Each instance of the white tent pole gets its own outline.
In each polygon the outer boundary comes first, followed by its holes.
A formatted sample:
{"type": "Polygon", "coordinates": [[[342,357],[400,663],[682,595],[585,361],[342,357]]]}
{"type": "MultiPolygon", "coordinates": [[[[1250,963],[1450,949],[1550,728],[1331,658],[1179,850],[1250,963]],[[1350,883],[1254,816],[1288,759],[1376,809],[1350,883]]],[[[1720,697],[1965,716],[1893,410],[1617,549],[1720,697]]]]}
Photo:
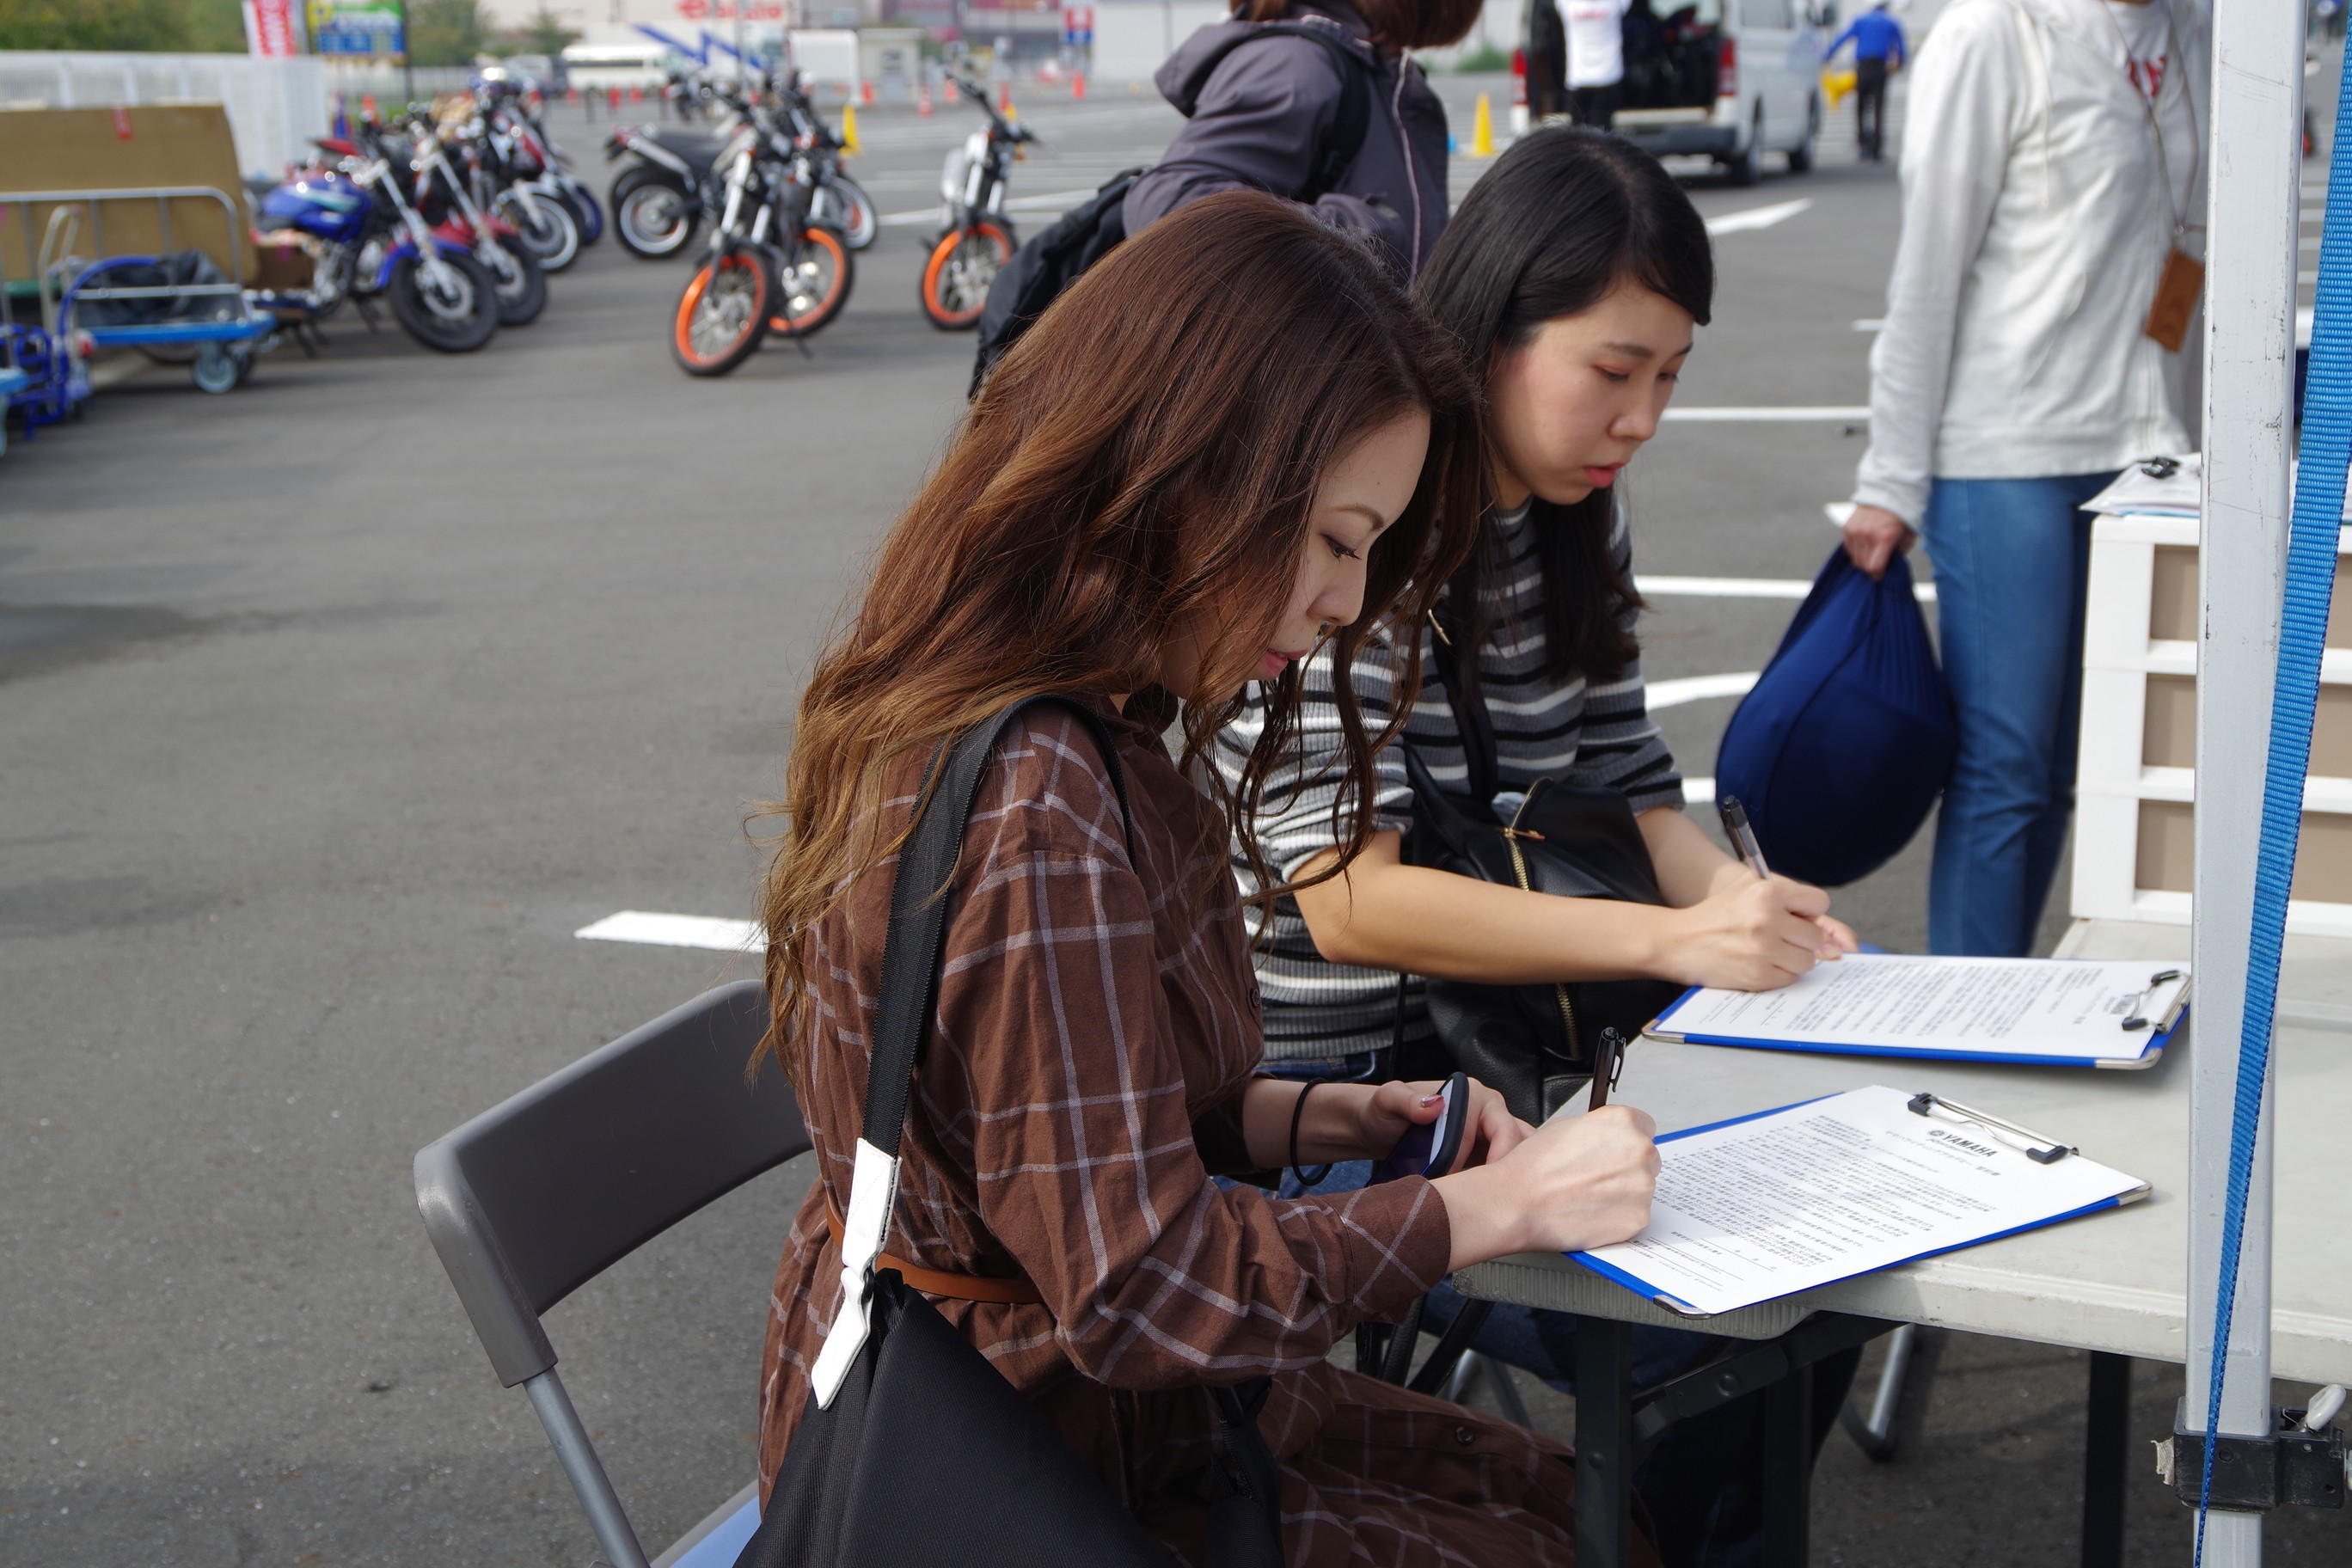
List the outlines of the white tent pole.
{"type": "MultiPolygon", "coordinates": [[[[2278,650],[2287,531],[2304,27],[2301,0],[2231,0],[2214,6],[2205,383],[2206,396],[2196,790],[2193,961],[2196,992],[2189,1158],[2188,1425],[2202,1427],[2208,1408],[2233,1098],[2240,1058],[2255,871],[2278,650]]],[[[2263,1436],[2270,1408],[2271,1139],[2259,1144],[2246,1212],[2220,1430],[2230,1435],[2263,1436]]],[[[2262,1515],[2215,1511],[2207,1529],[2206,1561],[2213,1568],[2258,1568],[2262,1553],[2262,1515]]]]}

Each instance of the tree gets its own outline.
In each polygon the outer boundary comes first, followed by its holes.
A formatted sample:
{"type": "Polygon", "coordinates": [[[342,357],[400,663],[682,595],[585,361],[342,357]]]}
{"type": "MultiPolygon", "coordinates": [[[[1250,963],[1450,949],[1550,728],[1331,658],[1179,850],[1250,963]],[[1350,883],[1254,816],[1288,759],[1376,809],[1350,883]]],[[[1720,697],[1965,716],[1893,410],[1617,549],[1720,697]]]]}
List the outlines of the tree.
{"type": "Polygon", "coordinates": [[[186,47],[187,24],[185,0],[0,0],[0,50],[173,50],[186,47]]]}
{"type": "Polygon", "coordinates": [[[468,65],[483,50],[488,31],[478,0],[407,0],[407,51],[410,63],[418,66],[468,65]]]}
{"type": "Polygon", "coordinates": [[[583,35],[564,26],[543,5],[526,26],[503,32],[498,38],[500,45],[508,53],[540,55],[553,58],[566,47],[580,40],[583,35]]]}
{"type": "Polygon", "coordinates": [[[195,52],[242,53],[248,47],[239,0],[185,0],[185,48],[195,52]]]}

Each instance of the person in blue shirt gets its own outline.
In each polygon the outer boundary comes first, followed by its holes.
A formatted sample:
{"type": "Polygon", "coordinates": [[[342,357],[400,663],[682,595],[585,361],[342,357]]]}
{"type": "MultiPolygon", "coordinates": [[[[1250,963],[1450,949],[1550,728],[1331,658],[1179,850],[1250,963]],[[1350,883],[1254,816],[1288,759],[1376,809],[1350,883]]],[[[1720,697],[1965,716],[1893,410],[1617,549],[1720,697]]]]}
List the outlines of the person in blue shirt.
{"type": "Polygon", "coordinates": [[[1883,160],[1883,137],[1886,80],[1890,70],[1900,68],[1908,56],[1903,28],[1883,2],[1855,18],[1828,48],[1823,64],[1833,58],[1849,41],[1855,47],[1857,133],[1863,162],[1878,162],[1883,160]]]}

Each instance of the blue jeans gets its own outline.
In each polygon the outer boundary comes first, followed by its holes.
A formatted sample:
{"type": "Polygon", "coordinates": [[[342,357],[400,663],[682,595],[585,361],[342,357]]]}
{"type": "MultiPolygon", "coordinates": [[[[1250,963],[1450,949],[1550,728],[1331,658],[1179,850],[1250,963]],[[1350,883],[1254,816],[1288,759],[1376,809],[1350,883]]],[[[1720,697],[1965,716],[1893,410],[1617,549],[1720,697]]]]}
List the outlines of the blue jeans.
{"type": "Polygon", "coordinates": [[[1936,573],[1940,654],[1957,709],[1960,744],[1955,772],[1942,799],[1929,880],[1929,949],[1937,954],[2015,957],[2029,953],[2063,847],[2074,799],[2091,517],[2078,509],[2115,477],[2103,473],[2041,479],[1936,479],[1921,529],[1936,573]]]}

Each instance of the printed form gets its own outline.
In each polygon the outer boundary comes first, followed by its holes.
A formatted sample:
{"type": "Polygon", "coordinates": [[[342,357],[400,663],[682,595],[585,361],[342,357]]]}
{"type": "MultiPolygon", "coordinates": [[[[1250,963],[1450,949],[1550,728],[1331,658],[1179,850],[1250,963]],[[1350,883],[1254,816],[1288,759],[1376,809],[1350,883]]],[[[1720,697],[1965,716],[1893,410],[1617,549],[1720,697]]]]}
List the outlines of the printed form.
{"type": "Polygon", "coordinates": [[[1757,993],[1702,989],[1670,1009],[1655,1026],[1660,1034],[1694,1039],[1716,1038],[1804,1048],[1890,1049],[1957,1056],[1995,1054],[2077,1060],[2138,1058],[2169,1025],[2189,985],[2188,971],[2139,961],[2023,960],[1856,954],[1817,966],[1781,990],[1757,993]],[[2136,1016],[2148,1021],[2141,1029],[2126,1030],[2123,1023],[2136,1016]]]}
{"type": "Polygon", "coordinates": [[[1966,1111],[1942,1106],[1927,1117],[1908,1110],[1909,1094],[1874,1085],[1659,1142],[1662,1163],[1650,1225],[1632,1241],[1569,1256],[1670,1308],[1697,1315],[1724,1312],[2147,1194],[2141,1181],[2075,1154],[2044,1164],[2028,1158],[2013,1128],[1970,1120],[1966,1111]]]}

